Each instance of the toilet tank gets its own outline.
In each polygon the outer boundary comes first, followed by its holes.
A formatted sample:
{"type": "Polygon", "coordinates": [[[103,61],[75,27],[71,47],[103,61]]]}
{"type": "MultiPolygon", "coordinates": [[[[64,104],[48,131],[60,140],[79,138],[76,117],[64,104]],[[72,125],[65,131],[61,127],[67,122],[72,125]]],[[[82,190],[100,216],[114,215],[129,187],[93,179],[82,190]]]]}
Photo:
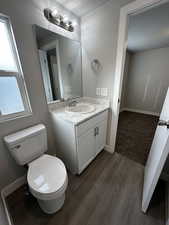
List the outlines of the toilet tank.
{"type": "Polygon", "coordinates": [[[42,155],[47,151],[47,135],[45,126],[43,124],[39,124],[39,125],[34,126],[23,130],[4,137],[4,140],[11,154],[16,161],[18,165],[23,165],[27,164],[42,155]]]}

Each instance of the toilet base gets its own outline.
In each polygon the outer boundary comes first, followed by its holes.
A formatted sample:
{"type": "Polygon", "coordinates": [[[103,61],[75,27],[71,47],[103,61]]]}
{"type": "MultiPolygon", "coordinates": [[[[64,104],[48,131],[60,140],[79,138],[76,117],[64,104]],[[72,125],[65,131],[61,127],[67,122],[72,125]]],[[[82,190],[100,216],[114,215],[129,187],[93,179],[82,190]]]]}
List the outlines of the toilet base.
{"type": "Polygon", "coordinates": [[[65,194],[64,194],[59,197],[60,198],[49,200],[43,200],[37,199],[38,202],[40,207],[44,212],[48,214],[52,214],[60,210],[62,207],[64,203],[65,199],[65,194]]]}

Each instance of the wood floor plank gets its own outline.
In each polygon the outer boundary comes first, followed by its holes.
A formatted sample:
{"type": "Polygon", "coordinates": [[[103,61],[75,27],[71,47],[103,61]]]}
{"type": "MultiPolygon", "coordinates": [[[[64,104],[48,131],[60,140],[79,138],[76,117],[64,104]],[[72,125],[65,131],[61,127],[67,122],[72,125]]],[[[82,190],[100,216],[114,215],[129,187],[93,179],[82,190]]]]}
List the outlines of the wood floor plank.
{"type": "Polygon", "coordinates": [[[116,148],[116,152],[117,152],[143,165],[146,163],[150,149],[155,132],[159,118],[156,116],[149,115],[138,113],[126,111],[120,112],[119,119],[117,133],[116,148]]]}
{"type": "Polygon", "coordinates": [[[96,225],[164,225],[165,212],[164,207],[164,192],[163,185],[158,187],[147,215],[141,212],[141,202],[144,167],[141,165],[117,153],[113,154],[113,155],[103,151],[80,176],[76,176],[69,174],[69,183],[66,195],[66,200],[64,206],[60,211],[53,215],[47,215],[42,212],[33,196],[24,195],[25,190],[24,186],[7,198],[9,209],[15,225],[96,225]]]}

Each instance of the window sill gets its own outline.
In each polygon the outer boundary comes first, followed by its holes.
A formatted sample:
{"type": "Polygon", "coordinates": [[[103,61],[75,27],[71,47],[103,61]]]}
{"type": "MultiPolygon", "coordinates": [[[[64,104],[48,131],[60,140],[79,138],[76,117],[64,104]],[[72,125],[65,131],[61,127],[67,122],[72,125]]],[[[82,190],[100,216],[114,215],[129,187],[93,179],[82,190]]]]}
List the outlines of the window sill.
{"type": "Polygon", "coordinates": [[[24,112],[12,114],[3,116],[0,116],[0,123],[8,122],[11,121],[22,118],[32,116],[33,115],[32,111],[28,112],[24,112]]]}

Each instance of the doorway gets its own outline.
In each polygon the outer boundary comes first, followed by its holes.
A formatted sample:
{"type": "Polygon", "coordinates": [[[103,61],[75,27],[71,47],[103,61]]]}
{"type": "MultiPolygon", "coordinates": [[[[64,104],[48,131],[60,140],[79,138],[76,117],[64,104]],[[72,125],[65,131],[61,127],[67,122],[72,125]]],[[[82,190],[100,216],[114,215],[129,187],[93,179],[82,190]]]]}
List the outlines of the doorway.
{"type": "Polygon", "coordinates": [[[156,128],[158,123],[159,117],[169,84],[169,65],[168,61],[169,55],[169,2],[165,2],[165,3],[152,7],[136,14],[132,14],[128,16],[127,39],[123,78],[121,94],[121,99],[119,107],[119,116],[115,151],[145,166],[156,128]]]}
{"type": "Polygon", "coordinates": [[[122,111],[119,116],[119,120],[117,133],[116,148],[116,152],[123,155],[132,160],[143,165],[145,165],[148,157],[149,152],[154,135],[157,125],[158,121],[158,117],[157,116],[149,115],[144,114],[135,112],[127,111],[122,111]]]}

